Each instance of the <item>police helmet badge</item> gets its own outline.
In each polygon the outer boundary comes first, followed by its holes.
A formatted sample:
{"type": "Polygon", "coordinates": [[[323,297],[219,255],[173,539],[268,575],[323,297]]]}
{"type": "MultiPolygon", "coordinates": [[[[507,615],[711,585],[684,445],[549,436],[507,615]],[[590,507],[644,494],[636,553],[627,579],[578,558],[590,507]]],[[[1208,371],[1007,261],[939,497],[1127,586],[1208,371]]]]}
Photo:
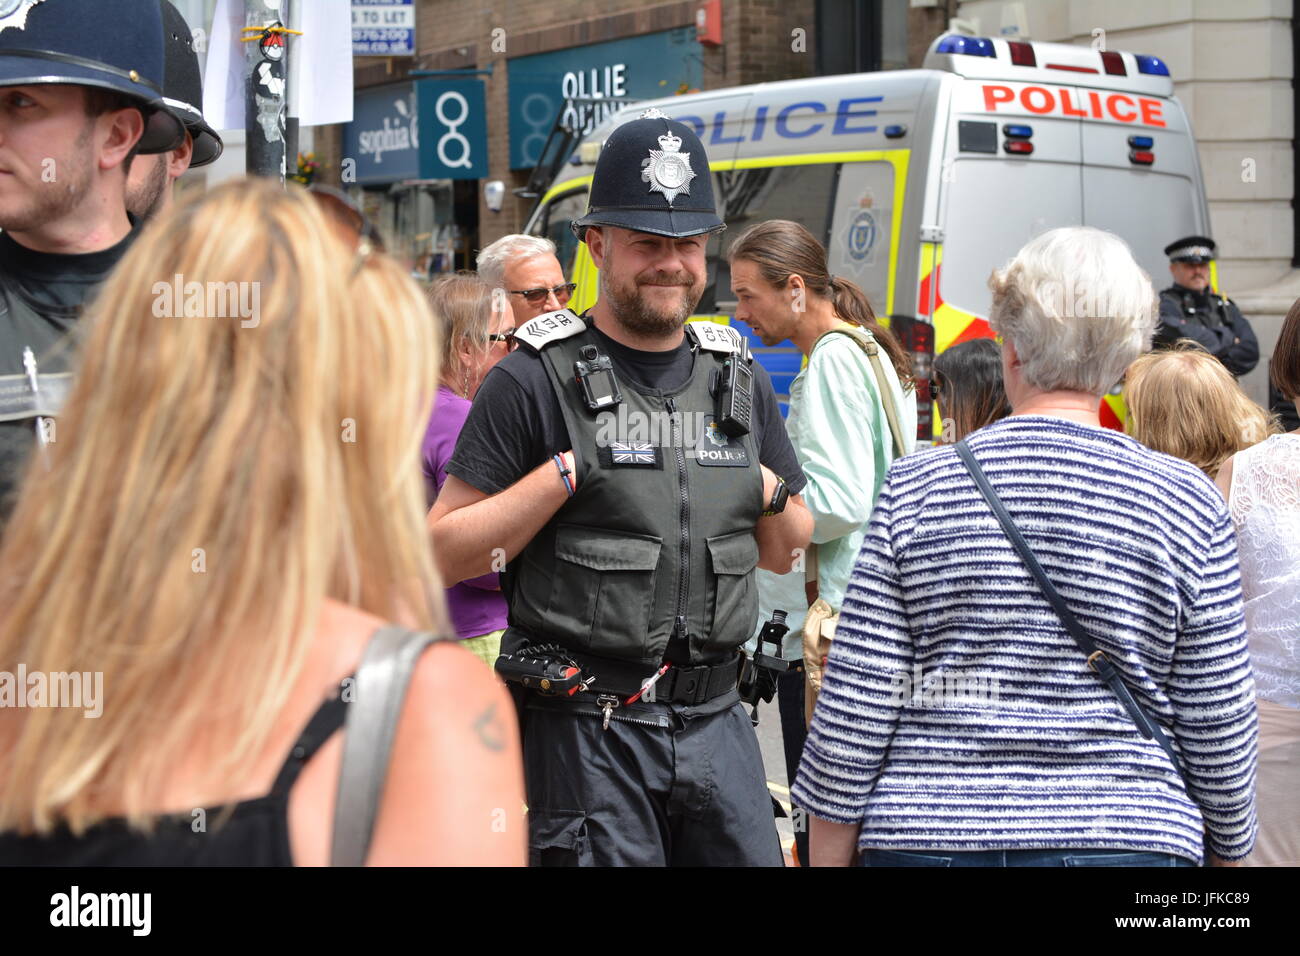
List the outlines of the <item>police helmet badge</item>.
{"type": "Polygon", "coordinates": [[[44,0],[0,0],[0,30],[11,28],[25,29],[27,17],[33,7],[44,0]]]}
{"type": "Polygon", "coordinates": [[[682,139],[670,131],[657,138],[662,149],[649,149],[650,156],[642,161],[642,181],[650,183],[650,192],[662,193],[670,206],[679,193],[689,195],[691,182],[696,176],[690,165],[690,154],[681,152],[682,139]]]}

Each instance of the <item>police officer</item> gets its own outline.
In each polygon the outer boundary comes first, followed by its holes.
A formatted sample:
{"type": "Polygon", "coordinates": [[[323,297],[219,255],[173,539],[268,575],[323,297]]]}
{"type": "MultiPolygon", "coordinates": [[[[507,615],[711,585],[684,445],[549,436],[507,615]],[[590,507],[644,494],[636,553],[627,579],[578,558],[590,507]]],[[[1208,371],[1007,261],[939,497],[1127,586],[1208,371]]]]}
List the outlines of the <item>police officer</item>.
{"type": "Polygon", "coordinates": [[[1209,263],[1214,259],[1216,246],[1213,240],[1203,236],[1189,236],[1165,246],[1164,253],[1170,257],[1170,270],[1175,283],[1160,293],[1160,320],[1153,342],[1153,347],[1167,346],[1182,338],[1190,338],[1201,344],[1235,376],[1245,375],[1255,367],[1259,358],[1258,342],[1252,328],[1233,302],[1209,290],[1209,263]]]}
{"type": "Polygon", "coordinates": [[[488,373],[463,430],[430,521],[440,568],[448,581],[492,571],[494,558],[510,560],[503,581],[511,611],[502,654],[517,660],[551,656],[579,667],[587,686],[570,694],[527,693],[522,700],[532,862],[544,865],[780,865],[782,860],[756,736],[737,694],[740,648],[753,632],[757,614],[756,565],[784,573],[811,535],[812,519],[797,494],[806,482],[784,428],[770,381],[730,328],[709,322],[685,323],[705,289],[707,236],[724,228],[716,212],[704,147],[691,128],[654,110],[611,131],[596,165],[587,215],[571,224],[599,267],[599,300],[582,318],[561,310],[524,322],[515,333],[520,347],[488,373]]]}
{"type": "Polygon", "coordinates": [[[84,302],[126,251],[133,234],[125,203],[127,171],[133,154],[175,149],[184,139],[184,126],[162,103],[163,47],[159,0],[0,0],[0,247],[0,524],[11,508],[16,487],[31,448],[54,440],[53,419],[69,386],[70,339],[84,302]]]}
{"type": "Polygon", "coordinates": [[[217,161],[223,150],[223,143],[219,135],[207,122],[202,113],[203,94],[200,65],[193,44],[193,33],[179,10],[168,0],[160,0],[163,22],[165,54],[163,93],[165,103],[184,123],[186,134],[184,141],[170,152],[136,158],[132,163],[128,181],[127,208],[136,217],[146,221],[168,208],[173,200],[171,184],[188,169],[202,167],[217,161]]]}

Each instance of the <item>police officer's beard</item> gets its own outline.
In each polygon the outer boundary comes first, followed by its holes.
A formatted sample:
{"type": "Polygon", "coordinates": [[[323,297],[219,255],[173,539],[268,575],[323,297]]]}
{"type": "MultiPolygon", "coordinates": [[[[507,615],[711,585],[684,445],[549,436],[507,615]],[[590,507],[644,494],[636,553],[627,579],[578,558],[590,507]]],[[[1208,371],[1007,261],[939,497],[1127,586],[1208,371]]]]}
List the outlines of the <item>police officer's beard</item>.
{"type": "Polygon", "coordinates": [[[156,155],[138,156],[132,161],[136,164],[146,162],[151,164],[146,179],[133,189],[129,184],[126,199],[126,209],[141,220],[148,220],[158,211],[164,191],[169,187],[168,160],[170,153],[156,155]]]}
{"type": "Polygon", "coordinates": [[[668,276],[656,274],[638,277],[630,288],[616,286],[607,269],[600,272],[600,294],[612,305],[615,318],[627,331],[637,336],[656,337],[668,335],[682,328],[686,320],[692,313],[702,293],[693,275],[683,272],[668,276]],[[679,306],[653,307],[641,294],[642,287],[655,286],[672,286],[680,290],[679,306]]]}
{"type": "Polygon", "coordinates": [[[40,181],[30,192],[31,203],[25,208],[5,216],[0,228],[10,232],[23,233],[48,225],[61,219],[83,202],[91,187],[93,160],[91,153],[91,136],[94,124],[93,120],[88,123],[67,157],[57,162],[43,164],[40,171],[40,181]]]}

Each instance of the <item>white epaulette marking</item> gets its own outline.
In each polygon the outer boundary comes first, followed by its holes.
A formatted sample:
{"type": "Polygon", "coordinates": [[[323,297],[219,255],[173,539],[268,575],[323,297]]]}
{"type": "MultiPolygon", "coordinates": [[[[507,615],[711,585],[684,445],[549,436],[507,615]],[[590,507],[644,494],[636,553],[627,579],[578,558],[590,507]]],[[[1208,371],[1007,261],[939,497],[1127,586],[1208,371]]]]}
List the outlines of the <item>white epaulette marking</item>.
{"type": "Polygon", "coordinates": [[[709,320],[702,320],[687,323],[687,327],[701,347],[708,350],[730,354],[742,350],[743,339],[735,329],[709,320]]]}
{"type": "Polygon", "coordinates": [[[516,329],[515,338],[520,341],[539,351],[547,345],[578,334],[586,329],[586,324],[569,309],[561,309],[535,317],[516,329]]]}

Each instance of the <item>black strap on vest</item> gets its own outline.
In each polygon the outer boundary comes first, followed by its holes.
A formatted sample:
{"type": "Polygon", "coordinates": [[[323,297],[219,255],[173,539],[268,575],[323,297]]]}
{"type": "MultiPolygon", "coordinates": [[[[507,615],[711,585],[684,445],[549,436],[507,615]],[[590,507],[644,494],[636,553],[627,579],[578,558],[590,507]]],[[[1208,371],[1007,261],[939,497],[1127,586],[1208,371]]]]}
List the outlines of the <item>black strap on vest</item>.
{"type": "Polygon", "coordinates": [[[275,796],[287,796],[304,766],[327,740],[344,725],[348,704],[340,696],[325,701],[317,710],[295,743],[280,770],[271,792],[275,796]]]}
{"type": "Polygon", "coordinates": [[[1032,574],[1073,640],[1086,657],[1089,666],[1117,697],[1145,739],[1156,739],[1187,786],[1188,782],[1182,765],[1168,737],[1141,707],[1118,671],[1083,628],[1054,587],[975,458],[964,438],[955,445],[957,453],[1000,523],[1007,536],[1032,574]]]}

